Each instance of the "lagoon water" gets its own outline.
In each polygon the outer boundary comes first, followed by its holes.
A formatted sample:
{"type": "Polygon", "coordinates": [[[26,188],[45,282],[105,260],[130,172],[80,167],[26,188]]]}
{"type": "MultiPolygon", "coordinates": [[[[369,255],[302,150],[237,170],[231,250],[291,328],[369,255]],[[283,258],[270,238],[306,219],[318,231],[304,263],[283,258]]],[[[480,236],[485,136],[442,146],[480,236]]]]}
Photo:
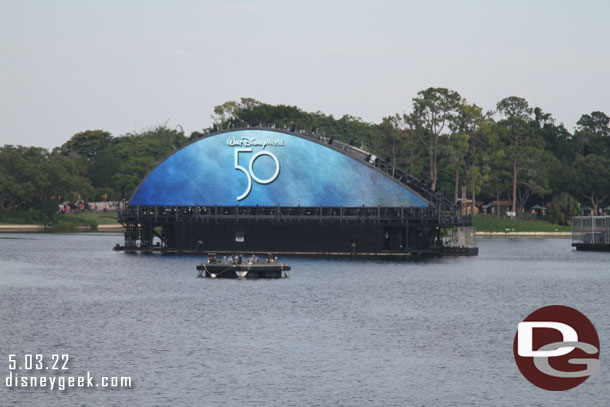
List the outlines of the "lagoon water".
{"type": "Polygon", "coordinates": [[[195,265],[203,259],[191,256],[130,255],[110,250],[123,239],[119,234],[92,233],[88,234],[1,234],[0,241],[0,406],[128,405],[133,406],[197,405],[202,406],[466,406],[539,406],[608,405],[610,390],[610,253],[575,252],[567,239],[479,239],[480,256],[394,263],[388,262],[284,258],[294,268],[289,279],[266,281],[196,279],[195,265]],[[569,305],[586,314],[596,327],[601,341],[601,373],[589,378],[583,385],[566,392],[549,392],[534,387],[519,374],[511,351],[517,324],[536,308],[552,304],[569,305]],[[133,387],[125,389],[74,389],[62,390],[7,388],[4,381],[9,372],[8,354],[22,358],[27,354],[70,354],[69,371],[58,375],[131,376],[133,387]]]}

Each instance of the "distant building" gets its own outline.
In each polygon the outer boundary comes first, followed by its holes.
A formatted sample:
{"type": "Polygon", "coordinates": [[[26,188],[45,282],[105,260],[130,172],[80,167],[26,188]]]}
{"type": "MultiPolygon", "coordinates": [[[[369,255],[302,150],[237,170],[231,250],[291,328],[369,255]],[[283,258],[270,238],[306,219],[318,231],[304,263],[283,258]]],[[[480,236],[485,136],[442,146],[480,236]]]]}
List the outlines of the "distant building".
{"type": "Polygon", "coordinates": [[[483,212],[484,214],[499,215],[501,217],[507,216],[507,212],[510,212],[512,208],[512,201],[504,201],[500,200],[500,201],[495,200],[487,204],[482,206],[483,212]]]}

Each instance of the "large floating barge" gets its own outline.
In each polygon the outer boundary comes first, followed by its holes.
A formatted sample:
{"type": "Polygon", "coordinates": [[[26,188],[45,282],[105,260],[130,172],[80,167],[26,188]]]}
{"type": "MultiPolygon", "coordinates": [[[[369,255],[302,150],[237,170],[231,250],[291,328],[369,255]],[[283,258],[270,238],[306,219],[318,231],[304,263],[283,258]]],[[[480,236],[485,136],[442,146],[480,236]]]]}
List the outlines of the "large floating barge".
{"type": "Polygon", "coordinates": [[[125,228],[125,242],[114,249],[128,252],[201,254],[211,252],[220,254],[243,253],[301,256],[326,256],[397,259],[424,256],[462,256],[477,255],[471,216],[459,216],[459,210],[441,194],[430,191],[421,181],[356,147],[320,135],[265,128],[249,128],[221,132],[205,136],[171,155],[146,177],[128,202],[119,208],[119,221],[125,228]]]}
{"type": "Polygon", "coordinates": [[[581,251],[610,251],[610,216],[584,216],[582,217],[574,217],[572,220],[572,246],[581,251]]]}
{"type": "Polygon", "coordinates": [[[470,218],[449,215],[441,216],[432,209],[406,208],[294,208],[186,207],[128,207],[119,211],[119,218],[126,228],[124,245],[115,247],[116,251],[177,254],[200,254],[210,251],[225,255],[240,252],[262,255],[271,252],[281,255],[395,259],[415,257],[470,256],[478,254],[478,248],[474,246],[474,231],[470,224],[470,218]]]}

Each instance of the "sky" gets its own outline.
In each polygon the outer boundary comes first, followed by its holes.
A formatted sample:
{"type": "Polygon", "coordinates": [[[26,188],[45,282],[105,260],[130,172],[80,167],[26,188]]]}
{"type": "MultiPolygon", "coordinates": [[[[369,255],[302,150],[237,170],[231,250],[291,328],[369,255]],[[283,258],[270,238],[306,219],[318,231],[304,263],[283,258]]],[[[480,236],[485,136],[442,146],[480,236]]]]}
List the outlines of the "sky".
{"type": "Polygon", "coordinates": [[[410,111],[417,92],[430,87],[445,87],[457,91],[470,102],[491,110],[503,97],[518,96],[543,109],[571,131],[582,114],[598,110],[610,115],[610,30],[608,1],[369,1],[212,1],[178,0],[32,1],[0,0],[0,145],[13,144],[51,148],[61,145],[77,132],[89,129],[104,129],[117,136],[166,124],[169,128],[183,128],[186,134],[211,126],[214,106],[247,96],[269,104],[295,105],[306,111],[319,111],[339,117],[347,113],[369,122],[379,122],[383,117],[410,111]]]}

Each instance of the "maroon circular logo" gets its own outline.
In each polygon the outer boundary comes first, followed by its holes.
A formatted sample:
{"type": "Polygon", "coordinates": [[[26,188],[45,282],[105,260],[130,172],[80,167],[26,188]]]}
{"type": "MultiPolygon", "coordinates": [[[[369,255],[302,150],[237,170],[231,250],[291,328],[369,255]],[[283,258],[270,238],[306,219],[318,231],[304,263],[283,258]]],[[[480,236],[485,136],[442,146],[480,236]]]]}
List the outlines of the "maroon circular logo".
{"type": "Polygon", "coordinates": [[[519,323],[517,332],[514,339],[513,350],[516,363],[523,376],[533,384],[545,390],[558,391],[571,389],[581,384],[592,374],[598,373],[600,366],[599,362],[600,346],[598,335],[593,325],[585,315],[575,309],[566,306],[556,305],[550,305],[539,309],[528,315],[523,322],[519,323]]]}

